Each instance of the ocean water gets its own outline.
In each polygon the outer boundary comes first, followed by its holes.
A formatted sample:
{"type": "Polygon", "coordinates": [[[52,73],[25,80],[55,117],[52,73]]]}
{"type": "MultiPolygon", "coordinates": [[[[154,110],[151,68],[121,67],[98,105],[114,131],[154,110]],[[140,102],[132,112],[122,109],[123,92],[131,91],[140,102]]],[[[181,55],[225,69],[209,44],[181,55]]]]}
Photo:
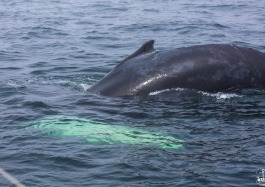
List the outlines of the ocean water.
{"type": "MultiPolygon", "coordinates": [[[[171,91],[153,93],[147,97],[106,97],[86,92],[87,88],[95,83],[121,61],[136,50],[145,42],[151,39],[156,40],[155,47],[158,51],[191,45],[215,43],[226,43],[253,48],[265,52],[265,1],[243,0],[230,1],[204,0],[165,0],[161,1],[153,0],[94,0],[90,1],[80,0],[45,0],[1,0],[0,5],[0,161],[0,166],[14,176],[26,186],[43,187],[56,186],[171,186],[257,186],[255,177],[262,177],[258,171],[265,168],[265,90],[244,90],[226,93],[210,93],[179,89],[171,91]],[[63,116],[89,120],[115,126],[138,128],[151,133],[157,132],[181,140],[181,147],[173,149],[145,144],[134,145],[119,143],[96,143],[86,142],[84,136],[47,136],[39,130],[28,128],[40,121],[55,116],[63,116]]],[[[0,176],[0,186],[13,186],[4,177],[0,176]]]]}

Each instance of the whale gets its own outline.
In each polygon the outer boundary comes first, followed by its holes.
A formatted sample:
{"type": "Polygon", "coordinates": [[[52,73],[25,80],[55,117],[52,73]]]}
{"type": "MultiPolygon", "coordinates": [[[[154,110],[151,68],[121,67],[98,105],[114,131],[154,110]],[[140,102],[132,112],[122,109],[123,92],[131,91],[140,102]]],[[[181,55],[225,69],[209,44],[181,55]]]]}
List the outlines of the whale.
{"type": "Polygon", "coordinates": [[[106,96],[127,96],[148,95],[151,93],[164,90],[168,90],[180,88],[209,92],[216,92],[236,90],[248,88],[261,89],[265,89],[265,53],[259,51],[251,48],[242,47],[230,44],[213,44],[199,45],[177,48],[164,51],[158,51],[154,49],[154,40],[150,40],[145,43],[136,51],[122,61],[100,80],[89,88],[87,91],[106,96]]]}

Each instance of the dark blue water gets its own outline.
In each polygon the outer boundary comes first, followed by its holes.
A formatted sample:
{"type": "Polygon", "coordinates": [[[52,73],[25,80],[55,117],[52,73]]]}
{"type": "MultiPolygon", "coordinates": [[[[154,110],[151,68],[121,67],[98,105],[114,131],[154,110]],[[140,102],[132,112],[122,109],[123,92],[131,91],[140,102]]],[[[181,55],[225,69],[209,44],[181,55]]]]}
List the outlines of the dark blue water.
{"type": "MultiPolygon", "coordinates": [[[[155,49],[162,50],[199,44],[218,43],[230,43],[265,51],[265,1],[247,0],[243,1],[169,0],[162,1],[152,0],[114,0],[110,1],[60,0],[1,0],[0,5],[0,160],[0,165],[27,186],[153,186],[256,186],[257,170],[265,169],[265,91],[251,90],[244,90],[234,93],[207,93],[191,91],[181,91],[159,93],[145,97],[115,98],[100,96],[85,92],[87,88],[96,82],[127,56],[136,50],[149,39],[155,39],[155,49]],[[139,127],[147,130],[156,131],[184,140],[183,147],[177,150],[146,146],[114,145],[85,143],[77,137],[48,137],[27,128],[34,122],[53,115],[75,116],[109,124],[139,127]]],[[[0,186],[12,186],[1,175],[0,186]]]]}

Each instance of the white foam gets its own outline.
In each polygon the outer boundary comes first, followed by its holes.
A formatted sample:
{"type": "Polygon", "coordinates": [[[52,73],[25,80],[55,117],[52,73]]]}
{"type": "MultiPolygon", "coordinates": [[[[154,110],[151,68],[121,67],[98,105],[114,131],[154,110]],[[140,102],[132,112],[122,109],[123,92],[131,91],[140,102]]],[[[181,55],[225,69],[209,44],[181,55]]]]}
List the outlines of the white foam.
{"type": "MultiPolygon", "coordinates": [[[[212,93],[200,91],[196,92],[204,96],[213,97],[219,100],[224,100],[234,98],[239,98],[243,96],[241,95],[240,95],[233,93],[224,93],[220,92],[216,93],[212,93]]],[[[175,88],[173,89],[166,89],[153,92],[149,93],[149,95],[157,95],[165,92],[176,91],[180,92],[181,91],[187,90],[188,89],[180,88],[175,88]]]]}
{"type": "Polygon", "coordinates": [[[220,92],[216,93],[211,93],[199,91],[199,93],[200,93],[205,96],[214,97],[219,100],[219,99],[221,100],[225,99],[238,98],[243,96],[233,93],[224,93],[220,92]]]}
{"type": "Polygon", "coordinates": [[[90,85],[86,84],[82,84],[84,83],[80,84],[84,90],[85,91],[87,91],[89,89],[90,85]]]}
{"type": "Polygon", "coordinates": [[[18,84],[16,81],[10,80],[5,83],[8,87],[14,88],[18,89],[16,88],[21,88],[25,87],[25,86],[18,84]]]}

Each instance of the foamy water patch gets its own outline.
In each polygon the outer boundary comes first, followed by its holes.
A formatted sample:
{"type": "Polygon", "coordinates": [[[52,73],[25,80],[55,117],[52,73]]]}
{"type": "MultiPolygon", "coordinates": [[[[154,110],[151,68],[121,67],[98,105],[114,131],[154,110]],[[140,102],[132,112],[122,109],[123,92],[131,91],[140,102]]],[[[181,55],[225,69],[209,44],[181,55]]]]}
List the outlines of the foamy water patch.
{"type": "MultiPolygon", "coordinates": [[[[90,84],[82,83],[83,81],[84,83],[83,79],[78,78],[78,77],[71,78],[66,78],[48,77],[35,77],[27,80],[28,85],[29,84],[45,85],[52,85],[56,86],[65,87],[75,88],[75,89],[87,91],[87,89],[91,86],[90,84]]],[[[93,79],[88,79],[88,83],[89,82],[93,79]]],[[[87,82],[87,79],[86,80],[87,82]]]]}
{"type": "Polygon", "coordinates": [[[201,91],[197,92],[201,94],[204,96],[214,97],[219,100],[230,99],[235,98],[239,98],[243,96],[241,95],[240,95],[233,93],[224,93],[220,92],[216,93],[210,93],[201,91]]]}
{"type": "Polygon", "coordinates": [[[92,86],[90,85],[81,83],[80,86],[84,89],[82,90],[86,91],[92,86]]]}
{"type": "Polygon", "coordinates": [[[9,80],[5,82],[4,81],[4,85],[10,88],[15,88],[16,89],[21,88],[25,88],[26,86],[21,84],[21,83],[18,82],[14,80],[9,80]]]}

